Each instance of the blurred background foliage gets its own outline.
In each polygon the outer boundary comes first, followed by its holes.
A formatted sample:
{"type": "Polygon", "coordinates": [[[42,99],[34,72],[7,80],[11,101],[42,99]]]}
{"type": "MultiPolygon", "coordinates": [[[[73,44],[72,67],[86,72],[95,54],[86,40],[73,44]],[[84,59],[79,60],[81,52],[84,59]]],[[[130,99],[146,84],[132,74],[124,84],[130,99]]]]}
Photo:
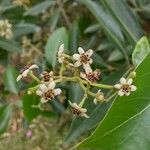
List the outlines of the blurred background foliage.
{"type": "MultiPolygon", "coordinates": [[[[20,83],[16,83],[16,78],[19,71],[24,65],[36,63],[40,68],[39,74],[43,70],[50,70],[52,67],[56,72],[58,68],[56,53],[58,48],[61,43],[64,43],[66,51],[70,54],[74,54],[79,46],[83,47],[86,50],[90,48],[94,50],[93,60],[94,60],[93,68],[99,68],[103,74],[99,82],[103,82],[113,84],[119,80],[117,79],[130,68],[132,68],[131,56],[136,42],[145,34],[149,38],[150,28],[150,0],[0,0],[0,20],[8,19],[12,26],[12,31],[13,35],[11,39],[5,39],[4,37],[0,37],[0,132],[1,134],[0,139],[3,143],[0,148],[1,150],[13,140],[4,140],[7,138],[14,138],[14,142],[19,143],[19,141],[26,145],[28,141],[23,142],[24,140],[28,140],[25,135],[28,130],[33,130],[33,134],[30,139],[30,143],[35,150],[48,150],[50,145],[55,147],[49,149],[66,149],[72,143],[78,141],[89,134],[103,118],[112,101],[107,104],[99,104],[95,107],[90,97],[86,107],[89,108],[88,114],[90,115],[90,119],[77,118],[73,118],[68,107],[67,100],[75,101],[78,102],[83,94],[78,85],[69,83],[60,84],[59,86],[63,89],[63,95],[47,104],[44,111],[32,107],[33,105],[38,104],[39,100],[37,96],[29,96],[26,92],[27,87],[35,84],[28,78],[20,83]],[[44,144],[40,144],[40,137],[45,139],[44,144]],[[56,139],[51,143],[51,137],[55,137],[56,134],[56,139]],[[44,121],[38,118],[38,116],[46,118],[44,121]],[[39,122],[34,126],[34,122],[39,122]],[[37,133],[39,136],[36,141],[37,133]],[[58,146],[59,147],[55,148],[57,142],[58,146]],[[35,132],[36,128],[40,130],[35,132]],[[36,148],[34,143],[38,146],[36,148]]],[[[24,149],[29,149],[25,145],[24,149]]],[[[104,92],[109,94],[108,91],[102,91],[104,92]]]]}

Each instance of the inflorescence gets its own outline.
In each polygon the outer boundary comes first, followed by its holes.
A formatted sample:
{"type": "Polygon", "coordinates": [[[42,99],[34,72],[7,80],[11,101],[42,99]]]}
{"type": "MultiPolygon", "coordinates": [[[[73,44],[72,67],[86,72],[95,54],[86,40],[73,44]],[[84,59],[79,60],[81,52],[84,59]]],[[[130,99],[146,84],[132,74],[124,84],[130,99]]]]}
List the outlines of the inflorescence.
{"type": "Polygon", "coordinates": [[[54,97],[60,95],[63,91],[59,88],[55,88],[58,82],[59,83],[67,81],[74,82],[75,82],[79,84],[81,88],[84,92],[83,98],[81,99],[79,104],[78,104],[74,102],[68,101],[71,108],[72,113],[79,116],[89,118],[89,116],[85,113],[87,113],[87,109],[83,107],[84,103],[85,103],[89,96],[93,97],[93,101],[95,105],[99,102],[105,102],[109,101],[114,94],[116,94],[116,92],[112,95],[110,97],[106,97],[102,91],[101,92],[101,88],[108,89],[112,89],[116,90],[119,96],[129,96],[131,92],[135,91],[137,89],[135,85],[131,84],[133,83],[133,77],[135,77],[136,72],[131,73],[135,75],[134,76],[130,76],[126,78],[122,77],[118,83],[114,85],[109,85],[97,83],[101,74],[100,70],[99,69],[93,70],[91,67],[91,63],[92,65],[93,61],[91,57],[93,54],[93,50],[90,49],[86,51],[84,51],[84,49],[80,47],[78,49],[78,53],[77,53],[72,56],[69,55],[64,52],[64,44],[63,44],[59,47],[57,55],[58,61],[61,65],[59,73],[55,74],[54,71],[47,72],[47,71],[42,72],[39,77],[33,73],[33,69],[38,69],[39,67],[38,66],[34,64],[26,67],[20,71],[20,75],[17,77],[17,81],[18,81],[23,78],[28,76],[28,75],[38,83],[37,85],[28,89],[28,94],[36,94],[41,97],[40,105],[43,103],[45,103],[54,99],[54,97]],[[92,92],[90,88],[94,87],[98,89],[96,93],[92,92]],[[69,75],[65,73],[67,71],[71,71],[69,75]]]}

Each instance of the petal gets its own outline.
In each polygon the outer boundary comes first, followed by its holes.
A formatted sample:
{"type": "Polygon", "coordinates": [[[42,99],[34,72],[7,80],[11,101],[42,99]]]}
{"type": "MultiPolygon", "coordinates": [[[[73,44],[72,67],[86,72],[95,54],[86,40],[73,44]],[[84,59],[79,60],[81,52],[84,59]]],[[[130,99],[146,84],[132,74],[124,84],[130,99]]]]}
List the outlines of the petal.
{"type": "Polygon", "coordinates": [[[80,108],[77,103],[72,103],[72,107],[76,109],[80,109],[80,108]]]}
{"type": "Polygon", "coordinates": [[[46,98],[41,98],[41,103],[45,103],[49,100],[44,99],[46,98]]]}
{"type": "Polygon", "coordinates": [[[116,84],[115,83],[114,88],[119,89],[121,89],[122,85],[120,84],[116,84]]]}
{"type": "Polygon", "coordinates": [[[75,67],[79,67],[81,64],[81,62],[79,61],[75,62],[74,65],[75,67]]]}
{"type": "Polygon", "coordinates": [[[53,76],[54,72],[53,74],[53,71],[50,71],[49,74],[51,76],[53,76]]]}
{"type": "Polygon", "coordinates": [[[22,79],[22,74],[20,74],[16,79],[17,82],[22,79]]]}
{"type": "Polygon", "coordinates": [[[38,96],[42,96],[43,94],[43,92],[39,90],[37,90],[36,93],[38,96]]]}
{"type": "Polygon", "coordinates": [[[78,50],[79,54],[84,54],[85,52],[83,48],[79,47],[78,50]]]}
{"type": "Polygon", "coordinates": [[[34,64],[30,66],[29,69],[40,68],[35,64],[34,64]]]}
{"type": "Polygon", "coordinates": [[[92,64],[93,62],[93,60],[91,58],[89,61],[89,64],[92,64]]]}
{"type": "Polygon", "coordinates": [[[48,88],[53,89],[54,89],[56,85],[57,84],[53,81],[49,83],[48,88]]]}
{"type": "Polygon", "coordinates": [[[64,44],[61,44],[58,51],[59,54],[64,52],[64,44]]]}
{"type": "Polygon", "coordinates": [[[131,87],[131,91],[136,91],[137,89],[137,87],[133,85],[129,86],[131,87]]]}
{"type": "Polygon", "coordinates": [[[87,111],[87,109],[85,108],[80,108],[80,110],[82,113],[86,113],[87,111]]]}
{"type": "Polygon", "coordinates": [[[130,94],[130,92],[125,93],[126,96],[129,96],[130,94]]]}
{"type": "Polygon", "coordinates": [[[78,54],[74,54],[73,57],[74,60],[79,60],[80,59],[80,55],[78,54]]]}
{"type": "Polygon", "coordinates": [[[43,93],[47,90],[47,88],[45,84],[40,84],[38,89],[43,93]]]}
{"type": "Polygon", "coordinates": [[[96,98],[93,100],[94,104],[97,104],[97,99],[96,98]]]}
{"type": "Polygon", "coordinates": [[[62,89],[58,88],[54,90],[54,95],[60,95],[61,94],[61,90],[62,89]]]}
{"type": "Polygon", "coordinates": [[[84,68],[87,75],[89,73],[92,72],[92,70],[89,64],[83,64],[83,68],[84,68]]]}
{"type": "Polygon", "coordinates": [[[93,52],[92,48],[91,50],[90,48],[88,51],[87,50],[85,54],[89,56],[90,58],[92,56],[93,52]]]}
{"type": "Polygon", "coordinates": [[[123,76],[120,80],[121,85],[122,84],[126,84],[126,80],[123,76]]]}
{"type": "Polygon", "coordinates": [[[90,118],[86,113],[82,113],[81,116],[86,118],[90,118]]]}
{"type": "Polygon", "coordinates": [[[29,69],[25,70],[22,74],[23,77],[26,77],[28,75],[29,71],[29,69]]]}
{"type": "Polygon", "coordinates": [[[129,80],[128,78],[127,84],[130,85],[132,84],[133,80],[131,77],[129,80]]]}
{"type": "Polygon", "coordinates": [[[119,96],[123,96],[125,93],[121,90],[119,90],[118,93],[119,96]]]}

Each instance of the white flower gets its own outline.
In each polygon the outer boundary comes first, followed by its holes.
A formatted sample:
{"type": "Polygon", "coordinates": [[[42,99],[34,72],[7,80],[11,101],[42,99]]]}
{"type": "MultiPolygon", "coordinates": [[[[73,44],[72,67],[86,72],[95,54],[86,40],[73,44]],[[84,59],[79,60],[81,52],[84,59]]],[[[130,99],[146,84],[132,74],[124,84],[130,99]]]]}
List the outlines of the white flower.
{"type": "Polygon", "coordinates": [[[42,78],[44,82],[49,82],[52,78],[54,74],[53,71],[47,72],[48,71],[44,71],[41,75],[42,78]]]}
{"type": "Polygon", "coordinates": [[[41,103],[44,103],[48,101],[48,100],[52,100],[54,97],[55,96],[62,94],[61,93],[61,89],[60,88],[56,88],[55,90],[56,83],[53,81],[51,81],[48,85],[44,84],[40,84],[37,91],[36,90],[36,94],[40,96],[41,98],[41,103]]]}
{"type": "Polygon", "coordinates": [[[40,68],[35,64],[34,64],[30,66],[25,66],[20,72],[20,74],[17,78],[16,80],[18,81],[24,77],[26,77],[31,70],[36,68],[40,68]]]}
{"type": "Polygon", "coordinates": [[[63,56],[62,55],[64,51],[64,44],[61,44],[58,50],[58,54],[57,52],[58,58],[58,62],[60,63],[64,63],[64,61],[65,57],[63,56]]]}
{"type": "Polygon", "coordinates": [[[115,84],[114,87],[114,88],[118,89],[118,95],[121,96],[125,95],[128,96],[130,95],[130,92],[135,91],[136,91],[137,87],[136,89],[136,86],[132,85],[133,79],[132,78],[128,79],[125,79],[123,76],[120,80],[120,83],[119,84],[115,84]]]}
{"type": "Polygon", "coordinates": [[[88,118],[90,117],[86,114],[87,110],[86,108],[83,108],[78,105],[76,104],[78,103],[71,103],[69,100],[69,103],[71,107],[72,112],[75,116],[76,115],[83,117],[88,118]]]}
{"type": "Polygon", "coordinates": [[[90,63],[91,64],[93,62],[91,58],[90,57],[92,56],[93,52],[93,50],[89,49],[89,50],[85,52],[80,46],[78,49],[79,54],[75,54],[74,53],[73,58],[76,62],[74,64],[75,67],[79,67],[79,66],[83,65],[83,68],[86,69],[84,70],[88,72],[88,70],[91,71],[90,63]]]}
{"type": "Polygon", "coordinates": [[[93,82],[97,82],[95,81],[99,80],[100,70],[97,69],[93,71],[91,68],[91,72],[89,69],[87,73],[87,70],[86,73],[82,72],[80,73],[80,77],[88,81],[93,82]]]}
{"type": "Polygon", "coordinates": [[[0,20],[0,36],[5,38],[8,39],[12,38],[12,26],[7,19],[5,20],[0,20]]]}
{"type": "Polygon", "coordinates": [[[102,101],[106,98],[104,98],[104,93],[101,92],[101,90],[100,88],[96,94],[97,95],[95,99],[93,100],[94,104],[97,104],[98,101],[102,101]]]}

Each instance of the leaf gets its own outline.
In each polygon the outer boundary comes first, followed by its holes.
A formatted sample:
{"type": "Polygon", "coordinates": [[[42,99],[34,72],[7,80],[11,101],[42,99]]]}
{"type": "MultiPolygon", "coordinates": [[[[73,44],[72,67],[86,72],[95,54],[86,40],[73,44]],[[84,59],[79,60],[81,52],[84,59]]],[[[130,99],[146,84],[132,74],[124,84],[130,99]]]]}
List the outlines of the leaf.
{"type": "Polygon", "coordinates": [[[23,106],[24,114],[28,121],[30,122],[31,121],[38,116],[41,112],[42,111],[38,108],[34,108],[34,106],[39,104],[39,100],[40,101],[38,96],[34,95],[28,95],[26,92],[23,97],[23,106]]]}
{"type": "Polygon", "coordinates": [[[18,92],[18,88],[16,80],[17,75],[16,72],[15,68],[11,67],[13,66],[8,65],[6,69],[5,76],[5,85],[7,90],[13,93],[17,94],[18,92]]]}
{"type": "Polygon", "coordinates": [[[21,48],[20,44],[15,41],[11,40],[7,40],[2,38],[0,38],[0,48],[1,48],[8,51],[9,52],[20,51],[21,49],[21,48]]]}
{"type": "Polygon", "coordinates": [[[64,43],[65,49],[66,50],[68,46],[68,34],[65,28],[63,27],[62,27],[58,29],[51,34],[53,35],[50,35],[45,48],[45,56],[50,65],[52,65],[53,68],[55,68],[57,62],[56,58],[57,60],[57,52],[60,45],[64,43]]]}
{"type": "Polygon", "coordinates": [[[133,52],[132,57],[132,61],[134,65],[135,66],[139,65],[142,61],[148,54],[150,52],[150,48],[149,43],[146,37],[142,37],[137,43],[133,52]]]}
{"type": "Polygon", "coordinates": [[[124,39],[122,32],[119,26],[113,18],[109,15],[107,11],[105,11],[103,7],[99,5],[95,2],[90,0],[82,0],[81,2],[85,4],[93,14],[99,22],[101,27],[102,28],[103,28],[106,34],[106,35],[115,45],[122,53],[125,57],[127,61],[128,59],[128,57],[125,50],[124,45],[125,42],[124,39]]]}
{"type": "MultiPolygon", "coordinates": [[[[68,145],[74,141],[75,141],[83,134],[95,127],[98,123],[98,122],[102,120],[106,113],[112,102],[111,100],[109,103],[105,103],[97,105],[98,106],[90,107],[93,106],[89,102],[89,101],[93,103],[93,99],[89,98],[87,101],[87,103],[89,103],[89,106],[85,105],[88,111],[88,114],[90,109],[90,118],[86,119],[76,117],[73,121],[71,125],[70,129],[64,141],[63,146],[68,145]]],[[[118,72],[113,73],[106,78],[108,79],[104,79],[105,81],[105,83],[109,83],[110,85],[110,79],[113,84],[116,83],[117,79],[119,78],[116,78],[122,76],[122,75],[124,71],[118,72]]],[[[72,93],[70,96],[73,100],[74,102],[77,98],[78,95],[80,97],[79,101],[80,100],[83,93],[79,95],[77,94],[81,93],[81,90],[77,84],[72,86],[72,88],[75,90],[68,90],[73,92],[72,93]]],[[[70,89],[72,89],[71,88],[69,85],[70,89]]]]}
{"type": "MultiPolygon", "coordinates": [[[[137,76],[134,81],[134,85],[138,86],[137,87],[137,91],[133,92],[130,96],[126,97],[126,96],[121,97],[117,96],[112,106],[103,120],[92,135],[84,141],[80,143],[80,147],[89,147],[103,149],[107,149],[112,150],[116,149],[120,150],[129,150],[133,149],[138,148],[146,150],[143,144],[142,144],[138,146],[138,142],[148,144],[149,146],[149,142],[142,136],[137,142],[137,136],[131,132],[131,128],[136,127],[136,123],[133,123],[133,125],[134,126],[130,125],[130,120],[134,122],[133,118],[137,116],[145,109],[147,108],[150,103],[150,94],[149,90],[150,86],[150,67],[149,69],[150,63],[150,52],[140,65],[135,69],[137,76]],[[120,139],[121,137],[125,137],[125,139],[124,140],[119,143],[115,144],[116,140],[114,139],[120,139]],[[127,140],[131,135],[133,140],[129,143],[125,144],[125,140],[127,140]],[[103,139],[108,141],[109,145],[104,142],[103,143],[103,139]],[[117,135],[114,133],[118,132],[117,135]],[[120,146],[120,148],[117,147],[120,146]]],[[[147,129],[140,125],[140,130],[147,132],[147,129]]]]}
{"type": "Polygon", "coordinates": [[[126,1],[124,0],[103,0],[105,1],[101,1],[104,5],[106,8],[110,10],[110,12],[114,18],[115,19],[116,19],[121,26],[123,30],[127,37],[131,39],[133,43],[134,42],[138,42],[136,41],[141,37],[142,33],[142,30],[140,26],[132,12],[129,8],[129,6],[128,6],[126,1]]]}
{"type": "Polygon", "coordinates": [[[38,25],[27,23],[21,23],[17,24],[14,28],[14,37],[16,37],[28,34],[32,33],[37,32],[40,30],[40,27],[36,26],[38,25]]]}
{"type": "Polygon", "coordinates": [[[50,27],[50,28],[52,32],[55,28],[59,20],[61,14],[60,11],[61,13],[60,9],[56,9],[54,13],[52,15],[48,23],[48,24],[50,27]]]}
{"type": "Polygon", "coordinates": [[[24,16],[31,15],[31,16],[35,16],[41,13],[47,9],[52,5],[54,4],[54,1],[50,1],[48,0],[43,2],[42,2],[34,6],[27,10],[24,14],[24,16]]]}
{"type": "Polygon", "coordinates": [[[4,133],[5,129],[7,128],[10,117],[12,112],[12,108],[11,105],[3,105],[5,106],[0,106],[0,134],[4,133]]]}
{"type": "Polygon", "coordinates": [[[74,21],[72,27],[70,31],[70,36],[69,40],[70,38],[69,43],[69,54],[72,55],[77,52],[78,46],[79,32],[79,28],[78,21],[74,21]]]}
{"type": "Polygon", "coordinates": [[[98,29],[99,31],[100,25],[98,24],[95,24],[91,25],[85,29],[84,33],[86,34],[96,32],[98,29]]]}

